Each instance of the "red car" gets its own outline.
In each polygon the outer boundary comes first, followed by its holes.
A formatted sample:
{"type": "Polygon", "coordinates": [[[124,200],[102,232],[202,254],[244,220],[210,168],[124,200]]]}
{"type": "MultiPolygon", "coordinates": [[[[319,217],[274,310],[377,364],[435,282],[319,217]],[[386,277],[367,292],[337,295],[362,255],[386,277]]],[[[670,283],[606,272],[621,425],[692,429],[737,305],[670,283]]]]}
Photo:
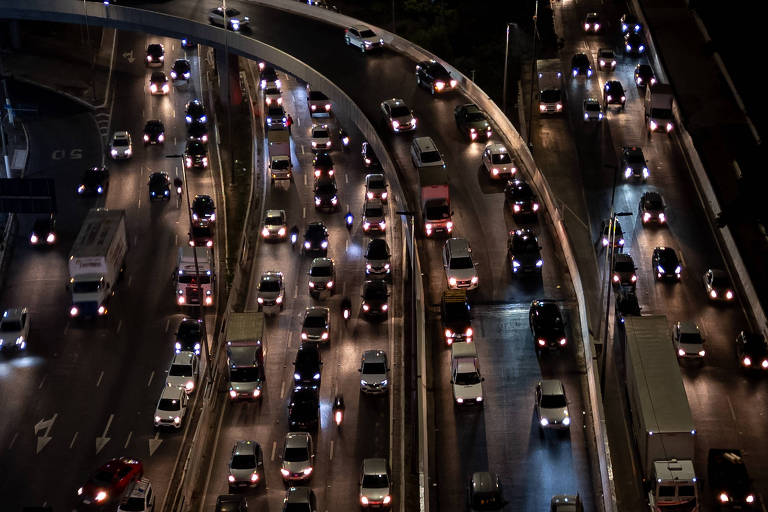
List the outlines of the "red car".
{"type": "Polygon", "coordinates": [[[77,492],[79,499],[83,505],[97,507],[118,500],[130,483],[141,478],[143,474],[143,463],[138,460],[125,457],[112,459],[99,468],[89,479],[83,487],[79,488],[77,492]]]}

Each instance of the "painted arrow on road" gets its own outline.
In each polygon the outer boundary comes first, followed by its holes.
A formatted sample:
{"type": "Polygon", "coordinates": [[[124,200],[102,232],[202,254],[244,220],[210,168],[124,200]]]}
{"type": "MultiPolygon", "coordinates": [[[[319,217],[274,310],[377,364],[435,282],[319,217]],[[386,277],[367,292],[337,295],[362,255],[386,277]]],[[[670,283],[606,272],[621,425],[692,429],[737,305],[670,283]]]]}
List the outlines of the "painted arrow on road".
{"type": "Polygon", "coordinates": [[[114,414],[111,414],[108,419],[108,421],[104,430],[102,436],[96,438],[96,453],[98,454],[111,439],[110,437],[107,437],[108,431],[114,418],[114,414]]]}
{"type": "Polygon", "coordinates": [[[34,427],[35,435],[37,438],[36,453],[39,454],[44,447],[50,442],[53,437],[49,435],[52,427],[58,415],[56,412],[51,419],[46,420],[44,419],[38,422],[34,427]],[[37,435],[41,430],[45,430],[42,436],[37,436],[37,435]]]}
{"type": "Polygon", "coordinates": [[[163,441],[162,439],[159,439],[159,431],[155,434],[154,438],[149,439],[149,452],[151,457],[158,448],[163,441]]]}
{"type": "Polygon", "coordinates": [[[128,52],[124,52],[122,55],[129,63],[133,63],[135,60],[135,58],[133,56],[133,50],[132,50],[128,52]]]}

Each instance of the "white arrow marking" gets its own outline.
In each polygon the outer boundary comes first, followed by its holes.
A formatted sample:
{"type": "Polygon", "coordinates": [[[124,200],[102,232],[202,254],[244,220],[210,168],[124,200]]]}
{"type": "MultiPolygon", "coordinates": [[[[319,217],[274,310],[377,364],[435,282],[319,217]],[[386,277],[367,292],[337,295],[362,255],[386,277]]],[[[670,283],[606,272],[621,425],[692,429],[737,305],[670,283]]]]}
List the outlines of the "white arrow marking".
{"type": "Polygon", "coordinates": [[[49,434],[52,427],[58,415],[56,412],[51,419],[47,420],[42,420],[37,423],[34,427],[35,435],[37,438],[36,453],[39,454],[42,449],[50,442],[52,438],[49,434]],[[41,430],[45,430],[42,436],[36,436],[41,430]]]}
{"type": "Polygon", "coordinates": [[[155,437],[151,439],[149,439],[149,451],[151,457],[158,448],[163,441],[162,439],[159,439],[159,432],[160,431],[156,432],[155,437]]]}
{"type": "Polygon", "coordinates": [[[96,438],[96,453],[98,454],[111,439],[111,438],[106,436],[113,420],[115,414],[111,414],[108,419],[108,421],[104,430],[102,436],[96,438]]]}
{"type": "Polygon", "coordinates": [[[130,63],[132,63],[136,60],[135,59],[133,56],[133,50],[132,50],[128,52],[123,52],[122,56],[130,63]]]}

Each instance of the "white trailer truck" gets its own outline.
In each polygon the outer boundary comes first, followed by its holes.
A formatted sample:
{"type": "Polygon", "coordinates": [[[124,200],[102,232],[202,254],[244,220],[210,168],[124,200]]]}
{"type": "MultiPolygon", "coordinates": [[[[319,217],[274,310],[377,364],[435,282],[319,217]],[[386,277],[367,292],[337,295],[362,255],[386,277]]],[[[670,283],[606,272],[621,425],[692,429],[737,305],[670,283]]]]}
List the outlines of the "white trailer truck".
{"type": "Polygon", "coordinates": [[[70,317],[86,317],[103,316],[108,313],[108,301],[113,296],[118,281],[124,267],[128,247],[124,210],[109,210],[102,208],[91,209],[86,217],[71,250],[68,262],[69,276],[69,287],[72,297],[72,304],[69,311],[70,317]]]}
{"type": "Polygon", "coordinates": [[[267,134],[268,142],[269,167],[270,171],[271,181],[280,180],[290,180],[292,176],[292,167],[290,147],[290,136],[287,129],[270,129],[267,134]]]}
{"type": "Polygon", "coordinates": [[[670,133],[674,128],[674,119],[672,107],[673,101],[673,92],[671,86],[667,84],[656,83],[658,84],[646,86],[645,107],[645,116],[647,127],[649,134],[656,131],[670,133]]]}
{"type": "Polygon", "coordinates": [[[265,377],[264,368],[264,313],[256,312],[245,312],[241,313],[230,313],[227,318],[225,338],[227,352],[229,376],[229,396],[231,400],[246,399],[256,399],[261,397],[263,381],[265,377]]]}
{"type": "Polygon", "coordinates": [[[540,114],[559,114],[564,112],[565,104],[562,88],[562,78],[561,65],[559,59],[541,59],[536,61],[538,82],[539,98],[539,108],[540,114]]]}
{"type": "Polygon", "coordinates": [[[178,253],[175,279],[176,283],[176,302],[178,306],[200,306],[201,302],[205,306],[212,306],[214,302],[215,290],[215,276],[211,251],[205,247],[195,247],[183,246],[178,248],[178,253]],[[194,260],[197,259],[197,267],[194,260]]]}
{"type": "Polygon", "coordinates": [[[631,422],[631,431],[636,443],[643,476],[646,483],[650,507],[656,511],[693,512],[699,509],[699,498],[693,461],[694,451],[695,430],[679,367],[670,336],[670,329],[666,317],[662,315],[648,316],[627,316],[624,324],[626,340],[625,360],[626,364],[626,380],[631,422]]]}

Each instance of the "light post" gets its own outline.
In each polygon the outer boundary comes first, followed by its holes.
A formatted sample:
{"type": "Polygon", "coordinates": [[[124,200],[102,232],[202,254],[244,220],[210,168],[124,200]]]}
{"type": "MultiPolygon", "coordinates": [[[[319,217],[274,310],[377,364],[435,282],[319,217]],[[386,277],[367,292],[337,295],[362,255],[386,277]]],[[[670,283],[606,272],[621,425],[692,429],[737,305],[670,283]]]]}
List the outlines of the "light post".
{"type": "Polygon", "coordinates": [[[509,38],[510,32],[510,26],[515,23],[508,22],[506,25],[505,54],[503,72],[504,73],[503,80],[502,106],[502,110],[505,115],[507,115],[507,91],[508,69],[509,38]]]}
{"type": "Polygon", "coordinates": [[[533,149],[532,140],[532,130],[534,106],[534,90],[536,79],[536,53],[537,49],[536,45],[537,41],[537,26],[538,4],[538,0],[535,0],[534,14],[532,18],[532,52],[531,65],[530,88],[529,113],[528,131],[527,136],[527,141],[529,148],[533,149]]]}

